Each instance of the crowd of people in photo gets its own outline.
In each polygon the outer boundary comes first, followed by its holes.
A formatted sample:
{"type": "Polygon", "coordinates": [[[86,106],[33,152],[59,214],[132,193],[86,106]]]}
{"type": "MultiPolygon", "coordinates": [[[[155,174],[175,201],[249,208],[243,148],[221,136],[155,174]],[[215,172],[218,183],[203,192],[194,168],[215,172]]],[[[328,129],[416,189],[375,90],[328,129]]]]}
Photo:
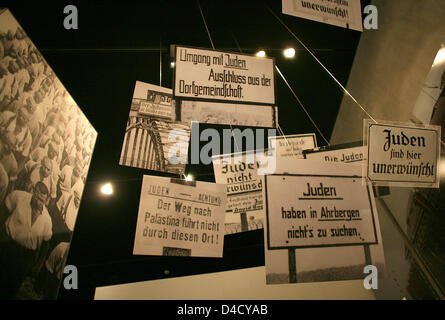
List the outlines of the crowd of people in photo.
{"type": "Polygon", "coordinates": [[[74,227],[90,161],[96,137],[95,131],[23,30],[19,26],[0,31],[0,226],[0,298],[16,298],[26,276],[34,279],[33,288],[35,292],[45,295],[47,289],[56,286],[62,275],[64,263],[74,227]]]}

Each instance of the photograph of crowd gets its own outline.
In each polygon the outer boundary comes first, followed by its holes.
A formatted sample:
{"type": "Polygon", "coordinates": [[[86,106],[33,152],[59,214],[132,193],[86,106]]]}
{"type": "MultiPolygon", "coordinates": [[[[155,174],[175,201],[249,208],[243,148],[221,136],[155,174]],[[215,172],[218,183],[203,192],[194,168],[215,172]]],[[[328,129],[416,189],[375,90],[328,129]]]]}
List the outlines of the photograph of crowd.
{"type": "Polygon", "coordinates": [[[97,133],[29,38],[9,11],[4,9],[0,14],[0,270],[0,299],[44,299],[56,297],[61,279],[85,183],[97,133]]]}

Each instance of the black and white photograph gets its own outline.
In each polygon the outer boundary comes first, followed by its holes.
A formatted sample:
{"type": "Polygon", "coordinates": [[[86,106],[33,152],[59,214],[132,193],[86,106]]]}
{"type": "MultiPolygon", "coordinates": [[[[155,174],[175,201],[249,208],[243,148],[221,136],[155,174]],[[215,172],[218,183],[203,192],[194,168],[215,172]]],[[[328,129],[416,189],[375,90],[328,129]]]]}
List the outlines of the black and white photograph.
{"type": "Polygon", "coordinates": [[[181,121],[186,122],[197,121],[201,123],[218,124],[225,124],[255,127],[271,127],[276,128],[278,123],[278,108],[271,106],[252,105],[212,102],[206,102],[190,100],[181,100],[181,121]]]}
{"type": "Polygon", "coordinates": [[[9,11],[6,9],[0,12],[0,195],[0,297],[6,299],[46,299],[56,297],[65,264],[96,139],[97,133],[30,39],[9,11]]]}
{"type": "Polygon", "coordinates": [[[227,197],[227,204],[225,218],[225,234],[232,234],[250,231],[259,229],[263,229],[265,222],[264,200],[262,190],[264,183],[264,176],[259,175],[259,168],[265,169],[268,165],[269,156],[267,151],[248,151],[237,153],[218,155],[212,157],[213,168],[216,182],[226,185],[227,197]]]}
{"type": "Polygon", "coordinates": [[[157,171],[179,174],[184,174],[187,157],[189,139],[190,135],[190,123],[184,123],[176,122],[176,107],[174,99],[172,97],[172,90],[139,81],[136,82],[125,132],[119,164],[122,165],[157,171]]]}
{"type": "Polygon", "coordinates": [[[312,160],[293,160],[286,163],[282,161],[276,174],[266,176],[264,189],[266,214],[265,235],[266,284],[275,284],[351,280],[364,278],[363,270],[365,266],[372,265],[376,267],[380,276],[385,275],[385,259],[378,215],[371,186],[362,186],[360,177],[361,166],[352,164],[335,164],[312,160]]]}

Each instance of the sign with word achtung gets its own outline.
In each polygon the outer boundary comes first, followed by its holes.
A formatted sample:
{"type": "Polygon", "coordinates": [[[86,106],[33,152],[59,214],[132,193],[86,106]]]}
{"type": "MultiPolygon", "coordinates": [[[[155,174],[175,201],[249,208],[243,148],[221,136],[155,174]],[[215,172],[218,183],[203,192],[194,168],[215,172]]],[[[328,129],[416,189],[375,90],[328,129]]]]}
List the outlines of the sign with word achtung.
{"type": "Polygon", "coordinates": [[[275,154],[278,159],[285,157],[296,158],[304,158],[303,154],[303,150],[312,149],[317,147],[316,137],[314,133],[310,134],[295,135],[281,136],[268,137],[269,146],[269,150],[275,154]]]}
{"type": "Polygon", "coordinates": [[[222,257],[224,236],[224,223],[226,199],[225,185],[205,182],[188,181],[171,178],[160,177],[144,175],[142,186],[135,238],[133,254],[138,255],[153,255],[211,257],[222,257]]]}
{"type": "Polygon", "coordinates": [[[374,213],[371,202],[372,188],[361,185],[361,178],[356,176],[302,175],[277,174],[265,176],[265,186],[267,201],[266,211],[268,227],[268,249],[282,249],[292,247],[306,247],[352,245],[373,244],[377,242],[374,213]]]}
{"type": "Polygon", "coordinates": [[[362,21],[360,0],[282,0],[282,13],[311,20],[325,23],[359,31],[363,31],[362,21]]]}
{"type": "Polygon", "coordinates": [[[239,53],[225,52],[187,47],[175,46],[175,67],[173,95],[184,99],[207,100],[213,100],[218,101],[275,105],[275,98],[274,58],[263,58],[239,53]]]}
{"type": "Polygon", "coordinates": [[[417,126],[410,124],[395,124],[387,122],[382,122],[376,123],[366,120],[364,123],[364,134],[367,140],[368,149],[367,160],[364,174],[369,180],[377,185],[387,185],[417,187],[431,187],[438,188],[440,180],[438,166],[440,154],[440,148],[441,126],[417,126]]]}

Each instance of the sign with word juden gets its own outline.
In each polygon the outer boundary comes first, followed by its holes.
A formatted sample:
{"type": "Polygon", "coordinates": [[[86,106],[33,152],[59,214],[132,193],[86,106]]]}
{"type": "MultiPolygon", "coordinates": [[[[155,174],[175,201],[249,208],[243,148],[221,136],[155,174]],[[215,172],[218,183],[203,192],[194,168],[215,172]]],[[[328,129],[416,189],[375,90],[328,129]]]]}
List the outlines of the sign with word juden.
{"type": "Polygon", "coordinates": [[[351,143],[332,146],[326,146],[309,150],[303,150],[303,154],[305,159],[314,160],[319,160],[332,163],[354,163],[364,161],[366,158],[366,147],[363,146],[363,141],[351,143]]]}
{"type": "Polygon", "coordinates": [[[259,175],[263,170],[274,169],[274,164],[268,161],[272,162],[274,158],[268,156],[268,151],[248,151],[239,153],[218,155],[212,157],[215,179],[216,183],[221,183],[226,185],[227,193],[226,218],[225,220],[226,234],[246,231],[263,228],[264,222],[264,202],[262,192],[263,184],[263,175],[259,175]],[[243,226],[243,218],[247,219],[243,226]]]}
{"type": "Polygon", "coordinates": [[[360,177],[355,176],[303,175],[278,174],[265,176],[265,188],[267,201],[266,212],[268,234],[267,238],[269,250],[291,248],[376,244],[377,238],[375,223],[375,211],[371,202],[372,190],[369,185],[363,186],[360,177]]]}
{"type": "Polygon", "coordinates": [[[366,120],[364,123],[364,134],[368,148],[366,165],[363,169],[363,175],[376,185],[388,185],[397,186],[438,188],[440,182],[438,165],[440,154],[440,147],[441,127],[432,125],[424,126],[417,126],[410,124],[393,123],[380,121],[376,123],[366,120]]]}
{"type": "Polygon", "coordinates": [[[361,9],[360,0],[282,0],[282,13],[311,20],[329,24],[359,31],[363,31],[361,9]]]}
{"type": "Polygon", "coordinates": [[[247,103],[270,105],[275,105],[275,84],[274,71],[275,63],[273,58],[259,57],[238,53],[218,51],[187,47],[175,46],[175,68],[173,90],[174,97],[183,99],[247,103]]]}
{"type": "Polygon", "coordinates": [[[165,255],[203,257],[222,257],[224,237],[224,225],[226,198],[225,185],[205,182],[188,181],[170,178],[144,175],[142,186],[133,253],[137,255],[165,255]]]}
{"type": "Polygon", "coordinates": [[[273,153],[279,158],[297,158],[302,159],[304,158],[303,151],[308,149],[312,149],[317,147],[317,143],[315,134],[314,133],[310,134],[293,135],[283,136],[277,136],[269,137],[268,140],[269,149],[273,153]]]}

